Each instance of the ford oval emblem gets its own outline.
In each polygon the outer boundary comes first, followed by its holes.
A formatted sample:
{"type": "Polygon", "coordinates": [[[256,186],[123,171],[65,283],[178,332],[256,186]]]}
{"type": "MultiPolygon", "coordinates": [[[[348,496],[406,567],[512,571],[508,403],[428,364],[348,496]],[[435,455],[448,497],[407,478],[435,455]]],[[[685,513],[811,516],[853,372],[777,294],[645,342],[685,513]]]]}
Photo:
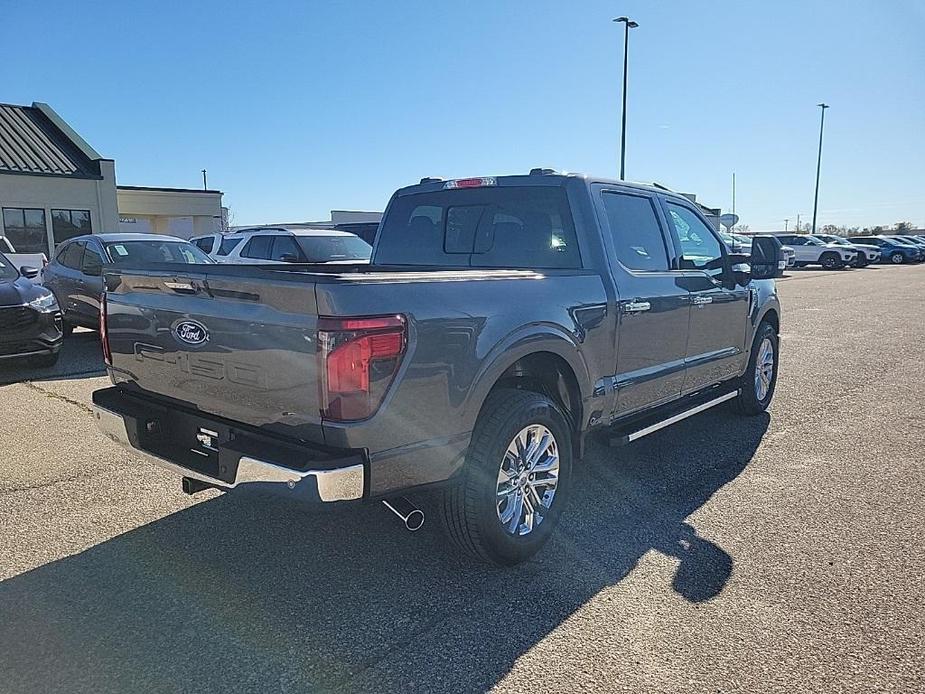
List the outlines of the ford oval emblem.
{"type": "Polygon", "coordinates": [[[202,324],[196,321],[190,320],[185,320],[179,322],[174,325],[173,330],[174,336],[181,342],[189,345],[198,346],[209,340],[209,333],[206,327],[202,324]]]}

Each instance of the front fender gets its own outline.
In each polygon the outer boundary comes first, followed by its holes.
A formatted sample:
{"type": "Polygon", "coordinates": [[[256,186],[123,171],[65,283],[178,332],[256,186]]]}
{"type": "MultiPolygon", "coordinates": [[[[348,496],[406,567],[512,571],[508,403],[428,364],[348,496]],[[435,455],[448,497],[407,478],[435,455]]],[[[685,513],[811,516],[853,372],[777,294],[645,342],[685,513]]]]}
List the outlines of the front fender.
{"type": "Polygon", "coordinates": [[[753,283],[756,291],[750,314],[750,335],[747,349],[750,351],[758,327],[772,310],[776,313],[779,325],[781,320],[781,307],[774,280],[761,280],[753,283]]]}

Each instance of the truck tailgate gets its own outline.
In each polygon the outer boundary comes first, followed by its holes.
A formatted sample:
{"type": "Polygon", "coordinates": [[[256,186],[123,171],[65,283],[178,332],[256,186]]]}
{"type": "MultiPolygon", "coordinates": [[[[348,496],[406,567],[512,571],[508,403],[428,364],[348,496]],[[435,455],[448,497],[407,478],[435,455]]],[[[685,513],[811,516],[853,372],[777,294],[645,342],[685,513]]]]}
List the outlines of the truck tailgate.
{"type": "Polygon", "coordinates": [[[158,270],[123,269],[107,275],[107,326],[114,381],[127,387],[196,405],[198,410],[299,438],[321,441],[317,354],[317,314],[315,286],[309,273],[298,275],[268,271],[249,275],[222,265],[166,266],[158,270]]]}

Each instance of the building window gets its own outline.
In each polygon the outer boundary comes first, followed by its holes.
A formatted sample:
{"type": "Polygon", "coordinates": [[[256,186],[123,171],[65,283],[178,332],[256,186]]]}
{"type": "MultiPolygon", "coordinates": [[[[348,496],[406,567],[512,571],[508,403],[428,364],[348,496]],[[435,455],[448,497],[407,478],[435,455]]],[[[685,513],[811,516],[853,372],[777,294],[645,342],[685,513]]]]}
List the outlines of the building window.
{"type": "Polygon", "coordinates": [[[48,253],[48,248],[45,213],[42,209],[2,208],[4,234],[18,253],[48,253]]]}
{"type": "Polygon", "coordinates": [[[73,237],[92,233],[90,218],[90,212],[87,210],[72,210],[52,209],[52,225],[54,242],[55,246],[73,237]]]}

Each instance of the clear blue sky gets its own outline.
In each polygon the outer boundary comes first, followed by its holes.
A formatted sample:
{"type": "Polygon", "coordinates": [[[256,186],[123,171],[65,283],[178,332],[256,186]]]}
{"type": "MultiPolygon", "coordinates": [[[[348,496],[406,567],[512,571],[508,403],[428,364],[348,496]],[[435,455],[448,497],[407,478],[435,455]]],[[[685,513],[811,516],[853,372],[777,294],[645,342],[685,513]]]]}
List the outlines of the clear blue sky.
{"type": "Polygon", "coordinates": [[[919,0],[858,1],[694,2],[685,1],[377,2],[223,2],[89,3],[0,0],[5,46],[0,66],[0,102],[47,101],[102,154],[116,159],[120,184],[197,187],[205,166],[211,187],[222,189],[238,224],[264,221],[324,219],[331,208],[382,209],[393,189],[427,175],[455,176],[523,172],[537,165],[604,175],[617,174],[622,33],[610,18],[627,13],[642,25],[631,33],[627,177],[696,192],[703,203],[730,208],[732,170],[738,174],[737,212],[754,230],[782,227],[784,218],[811,215],[820,100],[828,103],[819,222],[864,225],[908,220],[925,227],[925,4],[919,0]]]}

